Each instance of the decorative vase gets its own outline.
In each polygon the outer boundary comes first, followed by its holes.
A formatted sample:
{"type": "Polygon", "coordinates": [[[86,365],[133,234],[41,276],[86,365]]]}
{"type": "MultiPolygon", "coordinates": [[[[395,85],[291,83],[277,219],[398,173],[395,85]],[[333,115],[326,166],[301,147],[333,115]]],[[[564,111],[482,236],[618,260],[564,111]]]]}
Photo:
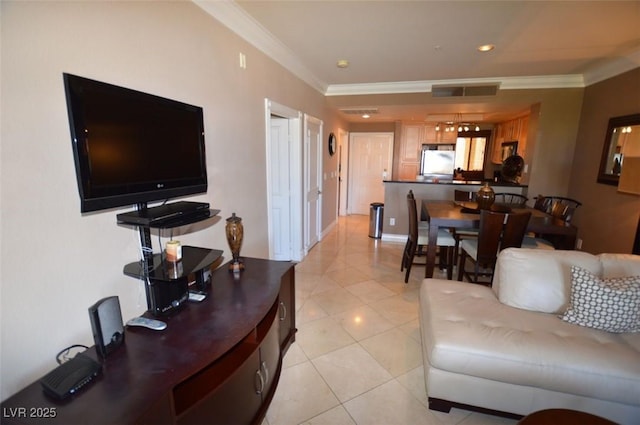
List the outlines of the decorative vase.
{"type": "Polygon", "coordinates": [[[478,190],[477,195],[477,199],[478,209],[485,210],[489,210],[493,204],[495,200],[495,192],[490,186],[488,182],[485,182],[483,186],[478,190]]]}
{"type": "Polygon", "coordinates": [[[244,269],[244,265],[239,255],[243,239],[243,228],[242,219],[236,216],[235,211],[230,218],[225,219],[227,223],[225,227],[227,240],[232,254],[232,261],[229,266],[229,270],[235,272],[239,272],[244,269]]]}

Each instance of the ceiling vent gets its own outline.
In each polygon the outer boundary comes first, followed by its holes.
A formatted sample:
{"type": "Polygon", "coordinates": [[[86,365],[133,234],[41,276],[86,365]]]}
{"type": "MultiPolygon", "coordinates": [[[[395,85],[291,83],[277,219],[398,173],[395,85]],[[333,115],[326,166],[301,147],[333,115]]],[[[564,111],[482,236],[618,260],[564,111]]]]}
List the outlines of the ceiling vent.
{"type": "Polygon", "coordinates": [[[378,108],[342,108],[339,110],[343,113],[351,115],[369,115],[378,114],[378,108]]]}
{"type": "Polygon", "coordinates": [[[460,97],[483,96],[496,96],[500,84],[492,84],[490,85],[478,85],[456,86],[440,86],[436,85],[432,86],[432,97],[460,97]]]}

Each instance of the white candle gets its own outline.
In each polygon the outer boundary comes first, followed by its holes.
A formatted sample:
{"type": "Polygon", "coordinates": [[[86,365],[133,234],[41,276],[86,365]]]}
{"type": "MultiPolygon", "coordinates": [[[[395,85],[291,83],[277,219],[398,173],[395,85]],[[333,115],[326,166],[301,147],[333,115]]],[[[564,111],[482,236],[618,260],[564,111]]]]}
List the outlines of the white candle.
{"type": "Polygon", "coordinates": [[[166,247],[166,257],[167,261],[174,262],[180,261],[182,257],[182,248],[180,242],[172,240],[172,241],[167,242],[166,247]]]}

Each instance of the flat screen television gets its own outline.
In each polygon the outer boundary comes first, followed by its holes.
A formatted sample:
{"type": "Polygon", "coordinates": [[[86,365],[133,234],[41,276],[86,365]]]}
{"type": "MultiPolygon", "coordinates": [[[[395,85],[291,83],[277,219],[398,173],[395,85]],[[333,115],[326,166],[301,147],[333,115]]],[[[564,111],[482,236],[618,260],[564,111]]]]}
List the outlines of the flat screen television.
{"type": "Polygon", "coordinates": [[[146,206],[147,202],[165,200],[181,196],[206,193],[207,185],[203,115],[203,108],[177,101],[65,73],[63,75],[77,180],[81,204],[81,213],[137,204],[146,206]]]}

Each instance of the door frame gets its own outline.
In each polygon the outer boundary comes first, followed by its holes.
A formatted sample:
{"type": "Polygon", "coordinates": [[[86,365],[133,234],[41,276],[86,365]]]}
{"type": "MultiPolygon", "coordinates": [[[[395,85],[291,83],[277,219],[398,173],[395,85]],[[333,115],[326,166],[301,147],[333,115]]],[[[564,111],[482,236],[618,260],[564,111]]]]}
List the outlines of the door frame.
{"type": "Polygon", "coordinates": [[[274,251],[274,235],[277,230],[277,225],[271,211],[272,205],[272,190],[270,186],[272,167],[279,166],[272,163],[271,153],[271,115],[289,120],[289,170],[291,183],[289,209],[291,222],[290,227],[291,234],[290,245],[291,261],[301,261],[305,255],[303,247],[303,229],[302,192],[303,188],[302,179],[302,143],[302,129],[301,125],[302,117],[301,112],[280,104],[265,97],[266,170],[267,174],[267,205],[269,249],[269,257],[273,259],[274,251]]]}

